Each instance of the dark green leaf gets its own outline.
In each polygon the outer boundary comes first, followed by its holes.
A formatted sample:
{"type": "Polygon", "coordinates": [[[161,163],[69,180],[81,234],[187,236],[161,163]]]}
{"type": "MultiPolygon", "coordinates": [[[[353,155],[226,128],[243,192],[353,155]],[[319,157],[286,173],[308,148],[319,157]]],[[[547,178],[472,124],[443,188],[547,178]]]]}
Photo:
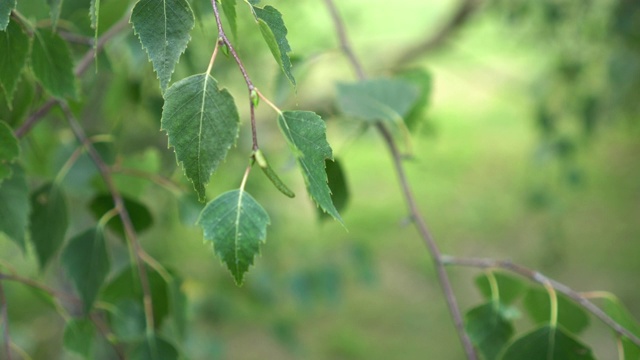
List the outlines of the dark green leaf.
{"type": "MultiPolygon", "coordinates": [[[[118,336],[130,340],[137,338],[141,335],[144,335],[144,331],[140,332],[136,330],[139,327],[144,330],[145,323],[143,303],[143,293],[137,267],[127,267],[105,286],[105,288],[100,297],[101,301],[116,305],[118,311],[112,315],[112,323],[117,324],[119,330],[118,336]]],[[[155,322],[155,326],[159,328],[170,311],[170,294],[168,285],[164,278],[156,271],[147,266],[145,267],[153,303],[153,313],[155,322]]]]}
{"type": "Polygon", "coordinates": [[[23,169],[15,164],[11,168],[12,172],[12,176],[0,184],[0,232],[4,233],[24,251],[25,249],[25,234],[28,222],[29,206],[28,189],[23,169]]]}
{"type": "Polygon", "coordinates": [[[480,351],[487,360],[497,359],[499,353],[507,343],[514,333],[513,325],[503,315],[499,308],[499,304],[494,302],[490,302],[474,308],[467,312],[465,316],[465,329],[474,344],[480,351]]]}
{"type": "Polygon", "coordinates": [[[221,0],[222,4],[222,8],[225,16],[229,24],[234,39],[237,39],[237,32],[236,9],[236,0],[221,0]]]}
{"type": "Polygon", "coordinates": [[[432,77],[430,73],[420,68],[415,68],[402,71],[398,75],[398,77],[416,86],[419,90],[418,97],[414,104],[404,118],[405,123],[410,130],[416,130],[418,126],[424,119],[424,113],[429,104],[432,88],[432,77]]]}
{"type": "MultiPolygon", "coordinates": [[[[611,295],[610,296],[603,298],[603,309],[607,315],[609,315],[612,319],[635,335],[640,337],[640,324],[622,303],[615,296],[611,295]]],[[[623,354],[625,355],[620,359],[635,360],[640,359],[640,348],[626,337],[621,338],[623,354]]]]}
{"type": "MultiPolygon", "coordinates": [[[[109,322],[113,333],[119,341],[126,342],[132,342],[139,341],[144,338],[146,322],[142,300],[135,300],[131,298],[125,298],[110,302],[111,306],[109,309],[109,322]]],[[[138,282],[137,286],[140,286],[138,282]]]]}
{"type": "MultiPolygon", "coordinates": [[[[34,93],[34,87],[35,83],[30,81],[24,81],[24,79],[19,79],[16,86],[11,104],[10,104],[5,101],[0,101],[0,118],[6,121],[10,126],[16,126],[22,122],[30,110],[33,103],[34,93]]],[[[0,93],[2,93],[2,89],[0,87],[0,93]]],[[[8,99],[8,98],[5,93],[5,98],[8,99]]]]}
{"type": "Polygon", "coordinates": [[[44,269],[47,263],[60,247],[64,241],[65,236],[68,225],[68,214],[65,196],[62,189],[56,183],[50,183],[42,186],[31,195],[31,204],[32,210],[30,218],[30,224],[31,240],[35,248],[41,269],[44,269]]]}
{"type": "Polygon", "coordinates": [[[55,30],[60,16],[61,10],[63,3],[64,0],[47,0],[50,10],[50,15],[52,24],[52,28],[55,30]]]}
{"type": "Polygon", "coordinates": [[[403,119],[416,103],[419,95],[419,88],[409,82],[403,80],[382,78],[376,79],[365,80],[355,83],[344,83],[338,84],[338,106],[345,115],[368,121],[386,121],[398,124],[402,123],[403,119]]]}
{"type": "MultiPolygon", "coordinates": [[[[349,198],[349,191],[344,172],[338,159],[334,159],[333,161],[327,160],[325,162],[328,183],[331,194],[331,199],[337,211],[342,212],[345,208],[349,198]]],[[[325,219],[330,218],[328,214],[318,209],[318,213],[321,219],[325,219]]]]}
{"type": "MultiPolygon", "coordinates": [[[[143,204],[127,197],[123,197],[124,205],[131,219],[134,228],[137,233],[140,233],[150,228],[153,224],[153,218],[147,207],[143,204]]],[[[100,219],[105,213],[113,209],[115,205],[111,194],[101,194],[92,199],[89,208],[96,219],[100,219]]],[[[119,216],[114,216],[108,221],[107,227],[123,238],[125,238],[125,233],[123,223],[119,216]]]]}
{"type": "Polygon", "coordinates": [[[72,351],[86,358],[89,358],[92,352],[93,342],[96,331],[95,326],[91,320],[87,319],[73,319],[68,322],[65,328],[63,337],[64,347],[68,350],[72,351]]]}
{"type": "Polygon", "coordinates": [[[62,264],[79,293],[80,297],[84,303],[84,311],[88,313],[110,269],[110,263],[104,238],[103,230],[100,228],[92,228],[78,235],[71,239],[63,251],[62,256],[62,264]]]}
{"type": "Polygon", "coordinates": [[[585,360],[594,359],[591,349],[577,340],[561,328],[554,328],[550,326],[544,326],[519,338],[510,345],[505,352],[502,358],[504,360],[585,360]]]}
{"type": "Polygon", "coordinates": [[[11,164],[18,158],[20,150],[18,141],[15,137],[11,128],[4,122],[0,120],[0,186],[4,179],[11,177],[12,173],[12,169],[11,164]]]}
{"type": "Polygon", "coordinates": [[[292,51],[286,37],[288,31],[285,25],[280,12],[271,6],[267,6],[260,8],[253,6],[254,13],[262,35],[275,59],[280,66],[282,70],[292,84],[296,85],[295,79],[292,73],[292,65],[288,54],[292,51]]]}
{"type": "Polygon", "coordinates": [[[154,337],[145,339],[145,341],[137,345],[133,350],[130,356],[130,359],[135,360],[175,360],[179,358],[179,353],[173,345],[167,341],[155,335],[154,337]]]}
{"type": "Polygon", "coordinates": [[[15,8],[16,4],[16,0],[2,0],[4,1],[0,1],[0,31],[5,31],[9,22],[11,13],[14,8],[15,8]]]}
{"type": "Polygon", "coordinates": [[[170,80],[180,56],[185,50],[190,39],[189,34],[195,23],[193,13],[186,0],[139,0],[134,7],[130,20],[133,25],[134,31],[138,36],[143,47],[147,53],[160,82],[160,86],[163,92],[167,89],[170,80]]]}
{"type": "Polygon", "coordinates": [[[332,201],[325,167],[325,159],[332,159],[332,150],[326,140],[326,127],[324,122],[316,113],[304,111],[286,111],[278,115],[278,122],[279,126],[297,159],[303,173],[308,192],[317,204],[326,212],[342,223],[342,220],[332,201]]]}
{"type": "Polygon", "coordinates": [[[44,88],[54,96],[60,98],[76,98],[75,76],[73,70],[73,63],[70,51],[66,43],[62,38],[46,29],[43,29],[35,33],[31,57],[31,65],[34,73],[44,88]]]}
{"type": "MultiPolygon", "coordinates": [[[[589,324],[590,319],[586,312],[579,306],[562,295],[558,294],[558,323],[571,332],[575,333],[579,333],[585,329],[589,324]]],[[[538,323],[542,323],[549,322],[551,309],[550,306],[549,294],[544,290],[539,288],[530,288],[524,299],[524,306],[530,316],[538,323]]]]}
{"type": "Polygon", "coordinates": [[[29,49],[29,39],[28,35],[24,33],[20,25],[14,21],[11,21],[5,31],[0,33],[0,84],[5,93],[7,105],[11,108],[13,96],[19,79],[23,69],[27,61],[29,49]]]}
{"type": "Polygon", "coordinates": [[[205,239],[213,242],[214,251],[227,266],[238,285],[242,284],[244,275],[253,263],[255,256],[260,252],[260,244],[266,242],[266,229],[270,222],[269,216],[259,203],[244,190],[232,190],[221,195],[209,203],[203,210],[197,222],[203,229],[205,239]]]}
{"type": "Polygon", "coordinates": [[[227,90],[219,90],[215,79],[206,74],[199,74],[184,79],[171,86],[165,94],[165,103],[162,116],[162,130],[166,131],[169,139],[169,146],[174,147],[177,160],[183,168],[187,177],[192,181],[201,202],[206,199],[205,187],[220,162],[224,160],[229,149],[235,142],[238,132],[239,116],[233,98],[227,90]]]}
{"type": "MultiPolygon", "coordinates": [[[[527,284],[516,278],[500,272],[493,272],[492,274],[497,282],[499,297],[499,301],[503,304],[507,305],[511,304],[524,294],[527,289],[527,284]]],[[[487,300],[491,300],[492,298],[491,288],[488,277],[485,273],[475,278],[475,283],[482,294],[487,300]]]]}

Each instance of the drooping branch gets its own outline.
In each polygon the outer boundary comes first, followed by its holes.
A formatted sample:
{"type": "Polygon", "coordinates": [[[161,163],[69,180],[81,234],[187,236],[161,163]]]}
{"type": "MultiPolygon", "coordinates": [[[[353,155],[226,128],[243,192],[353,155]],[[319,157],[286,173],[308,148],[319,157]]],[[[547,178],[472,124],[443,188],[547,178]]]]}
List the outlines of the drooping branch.
{"type": "MultiPolygon", "coordinates": [[[[474,347],[468,335],[465,330],[461,312],[457,304],[456,298],[442,260],[442,255],[427,226],[419,210],[404,170],[401,154],[392,135],[382,122],[376,122],[376,128],[383,138],[391,155],[397,176],[412,220],[429,251],[435,266],[439,282],[443,290],[449,310],[453,319],[458,335],[468,359],[477,359],[474,347]]],[[[335,26],[342,50],[344,51],[359,79],[364,80],[366,75],[363,67],[353,51],[347,36],[344,24],[333,1],[334,0],[325,0],[335,26]]]]}
{"type": "Polygon", "coordinates": [[[395,59],[390,67],[394,68],[401,66],[417,59],[440,48],[444,45],[455,35],[480,7],[483,0],[461,0],[450,18],[435,32],[431,36],[401,52],[401,54],[395,59]]]}
{"type": "Polygon", "coordinates": [[[501,269],[518,275],[531,281],[542,285],[549,284],[558,292],[566,296],[586,310],[590,312],[604,323],[610,327],[618,334],[627,338],[640,347],[640,338],[622,326],[584,296],[571,288],[536,271],[514,263],[510,261],[481,258],[464,258],[449,256],[443,256],[442,260],[445,265],[450,265],[479,268],[482,269],[501,269]]]}

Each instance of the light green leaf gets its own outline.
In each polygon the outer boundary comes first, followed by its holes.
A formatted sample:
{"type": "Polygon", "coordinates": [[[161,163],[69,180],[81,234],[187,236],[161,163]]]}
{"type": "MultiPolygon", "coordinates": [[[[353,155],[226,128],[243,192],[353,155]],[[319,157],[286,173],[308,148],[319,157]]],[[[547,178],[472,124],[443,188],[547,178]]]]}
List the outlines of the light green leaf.
{"type": "Polygon", "coordinates": [[[96,330],[95,326],[91,320],[84,318],[80,319],[73,319],[66,324],[64,331],[63,339],[64,347],[68,350],[77,353],[85,358],[89,358],[92,352],[93,343],[96,330]]]}
{"type": "Polygon", "coordinates": [[[286,36],[288,31],[285,25],[280,12],[271,6],[266,6],[263,8],[253,6],[254,15],[259,25],[260,30],[272,54],[284,73],[290,81],[292,85],[296,85],[295,79],[292,73],[292,65],[288,53],[292,52],[286,36]]]}
{"type": "Polygon", "coordinates": [[[561,328],[554,328],[550,326],[544,326],[519,338],[510,345],[505,352],[502,358],[504,360],[591,360],[595,359],[590,348],[580,342],[571,335],[561,328]]]}
{"type": "Polygon", "coordinates": [[[238,285],[242,284],[244,275],[253,263],[255,255],[259,254],[260,244],[266,242],[266,229],[270,222],[269,216],[259,203],[244,190],[232,190],[221,195],[209,203],[203,210],[197,222],[203,229],[205,239],[213,242],[214,251],[227,266],[238,285]]]}
{"type": "Polygon", "coordinates": [[[12,175],[12,171],[11,164],[18,158],[20,150],[18,141],[14,135],[12,129],[4,122],[0,120],[0,186],[4,180],[12,175]]]}
{"type": "Polygon", "coordinates": [[[279,114],[278,121],[279,126],[296,157],[301,168],[309,194],[319,206],[337,220],[343,223],[341,218],[332,201],[325,166],[325,159],[332,159],[332,150],[326,140],[326,127],[324,122],[316,113],[305,111],[286,111],[279,114]]]}
{"type": "Polygon", "coordinates": [[[15,8],[16,4],[16,0],[2,0],[4,1],[0,1],[0,31],[5,31],[6,28],[9,23],[11,11],[15,8]]]}
{"type": "Polygon", "coordinates": [[[81,299],[83,300],[85,313],[89,312],[98,293],[110,269],[110,263],[104,238],[103,229],[98,227],[90,229],[78,235],[71,239],[63,251],[61,260],[63,266],[79,293],[81,299]]]}
{"type": "Polygon", "coordinates": [[[4,181],[0,186],[0,232],[4,233],[24,251],[25,249],[25,234],[28,222],[29,206],[28,189],[25,176],[23,169],[16,164],[12,165],[12,176],[4,181]]]}
{"type": "Polygon", "coordinates": [[[6,31],[0,33],[0,84],[6,96],[7,104],[11,110],[13,96],[23,68],[27,61],[29,49],[29,39],[28,35],[24,33],[20,25],[13,20],[6,29],[6,31]]]}
{"type": "Polygon", "coordinates": [[[338,97],[338,107],[345,115],[368,121],[386,121],[398,124],[402,123],[404,117],[414,105],[418,99],[419,91],[417,87],[407,81],[396,79],[379,78],[375,79],[365,80],[354,83],[339,83],[337,87],[338,97]]]}
{"type": "Polygon", "coordinates": [[[222,9],[231,29],[232,34],[235,40],[237,38],[237,32],[236,9],[236,0],[221,0],[222,4],[222,9]]]}
{"type": "MultiPolygon", "coordinates": [[[[326,159],[325,163],[327,176],[332,201],[337,211],[342,212],[346,207],[349,197],[349,189],[347,184],[346,177],[340,162],[336,158],[332,161],[326,159]]],[[[321,220],[331,218],[328,214],[318,208],[318,213],[321,220]]]]}
{"type": "Polygon", "coordinates": [[[147,53],[160,82],[160,86],[163,92],[167,89],[170,80],[180,56],[185,50],[190,39],[189,33],[194,26],[195,22],[192,10],[186,0],[139,0],[133,9],[130,21],[143,47],[147,53]]]}
{"type": "Polygon", "coordinates": [[[161,129],[167,132],[170,147],[174,147],[177,160],[184,170],[186,175],[193,183],[200,200],[204,201],[206,197],[205,187],[220,162],[224,160],[230,147],[234,144],[237,137],[239,117],[233,98],[226,90],[219,90],[215,79],[205,73],[191,76],[176,83],[169,88],[166,93],[161,122],[161,129]]]}
{"type": "MultiPolygon", "coordinates": [[[[583,308],[577,305],[572,301],[568,299],[563,295],[558,294],[558,323],[568,330],[576,334],[581,332],[589,325],[590,319],[588,315],[583,308]]],[[[529,315],[538,323],[542,323],[549,322],[550,314],[551,310],[550,306],[549,295],[546,290],[539,288],[530,288],[523,300],[524,307],[529,315]]]]}
{"type": "Polygon", "coordinates": [[[130,356],[130,359],[135,360],[176,360],[179,358],[179,354],[175,347],[172,344],[158,336],[154,336],[150,338],[148,336],[145,340],[134,347],[130,356]]]}
{"type": "Polygon", "coordinates": [[[91,22],[91,26],[94,30],[94,46],[97,46],[99,27],[99,20],[100,4],[100,0],[91,0],[89,14],[91,22]]]}
{"type": "Polygon", "coordinates": [[[258,149],[254,152],[253,157],[263,172],[272,183],[280,192],[286,196],[291,198],[295,197],[295,193],[290,189],[286,185],[279,177],[276,172],[272,169],[266,158],[260,149],[258,149]]]}
{"type": "Polygon", "coordinates": [[[60,98],[76,98],[75,76],[73,70],[73,63],[70,51],[66,43],[62,38],[46,29],[43,29],[35,33],[31,57],[31,65],[34,73],[44,88],[54,96],[60,98]]]}
{"type": "Polygon", "coordinates": [[[60,247],[64,241],[65,235],[68,225],[68,212],[64,194],[62,189],[56,184],[49,183],[42,186],[32,194],[31,199],[32,212],[30,218],[30,223],[31,241],[34,245],[41,269],[44,269],[47,263],[60,247]]]}
{"type": "Polygon", "coordinates": [[[60,16],[61,10],[63,3],[64,0],[47,0],[50,10],[50,15],[52,24],[52,28],[55,30],[60,16]]]}
{"type": "MultiPolygon", "coordinates": [[[[519,279],[513,277],[500,272],[493,272],[492,274],[497,282],[498,288],[499,301],[503,304],[508,305],[513,303],[525,293],[528,285],[519,279]]],[[[487,301],[492,299],[492,292],[489,280],[487,274],[482,274],[475,279],[475,283],[478,288],[487,301]]]]}
{"type": "Polygon", "coordinates": [[[468,311],[465,316],[465,329],[474,344],[480,351],[487,360],[497,359],[500,352],[512,336],[514,332],[513,326],[503,315],[499,308],[499,303],[490,302],[474,308],[468,311]]]}
{"type": "MultiPolygon", "coordinates": [[[[608,296],[602,299],[603,301],[603,309],[607,315],[609,315],[612,319],[635,335],[640,337],[640,324],[629,311],[620,301],[619,299],[612,294],[608,294],[608,296]]],[[[621,337],[623,355],[625,356],[620,359],[635,360],[640,359],[640,347],[625,337],[621,337]]]]}
{"type": "Polygon", "coordinates": [[[405,116],[404,119],[408,129],[412,131],[417,129],[419,125],[424,119],[424,115],[425,111],[428,106],[432,90],[432,77],[430,73],[423,69],[419,68],[414,68],[401,71],[397,76],[401,79],[416,86],[419,92],[418,97],[414,104],[405,116]]]}

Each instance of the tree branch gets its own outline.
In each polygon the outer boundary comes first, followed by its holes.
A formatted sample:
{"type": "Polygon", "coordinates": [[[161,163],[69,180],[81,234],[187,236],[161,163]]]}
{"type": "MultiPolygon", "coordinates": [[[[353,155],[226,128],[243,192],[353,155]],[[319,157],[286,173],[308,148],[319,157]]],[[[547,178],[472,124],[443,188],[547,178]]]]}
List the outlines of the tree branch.
{"type": "Polygon", "coordinates": [[[462,258],[450,256],[443,256],[442,260],[445,265],[452,265],[488,269],[493,268],[502,269],[518,275],[525,278],[542,285],[549,284],[558,292],[563,294],[575,302],[594,315],[604,323],[610,327],[618,334],[627,338],[640,347],[640,338],[619,324],[598,307],[581,294],[567,286],[544,275],[536,271],[514,263],[510,261],[479,258],[462,258]]]}
{"type": "Polygon", "coordinates": [[[9,331],[7,305],[3,285],[1,280],[0,283],[0,320],[2,323],[3,341],[4,345],[5,357],[7,360],[11,360],[12,358],[10,346],[11,342],[9,331]]]}
{"type": "MultiPolygon", "coordinates": [[[[468,335],[465,331],[461,313],[449,279],[442,261],[442,256],[418,208],[402,164],[402,157],[390,132],[381,122],[376,122],[376,128],[383,138],[391,154],[396,173],[411,217],[431,255],[437,273],[438,279],[444,293],[449,310],[453,319],[458,335],[468,359],[477,359],[474,347],[468,335]]],[[[364,69],[353,51],[347,36],[343,21],[338,12],[333,0],[325,0],[335,26],[342,50],[344,51],[359,79],[364,80],[366,76],[364,69]]]]}
{"type": "Polygon", "coordinates": [[[392,67],[398,67],[415,60],[424,55],[440,48],[448,42],[451,38],[471,17],[479,8],[483,0],[462,0],[448,21],[444,23],[440,29],[424,41],[416,44],[402,52],[393,62],[392,67]]]}

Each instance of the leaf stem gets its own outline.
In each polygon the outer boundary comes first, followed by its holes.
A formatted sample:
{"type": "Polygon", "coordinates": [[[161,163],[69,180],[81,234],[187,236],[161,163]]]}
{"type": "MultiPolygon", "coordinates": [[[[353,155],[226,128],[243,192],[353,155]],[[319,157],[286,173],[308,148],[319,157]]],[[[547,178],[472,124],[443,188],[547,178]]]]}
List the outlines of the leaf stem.
{"type": "MultiPolygon", "coordinates": [[[[391,155],[398,179],[413,222],[428,249],[434,263],[439,282],[441,286],[460,341],[461,341],[468,360],[476,360],[477,356],[471,340],[465,330],[461,312],[458,306],[453,289],[442,260],[442,255],[427,226],[419,210],[407,178],[402,162],[402,156],[391,133],[381,122],[376,122],[375,126],[383,138],[391,155]]],[[[335,27],[341,48],[349,60],[358,78],[362,80],[367,78],[364,69],[354,52],[349,42],[343,21],[337,9],[333,0],[324,0],[329,11],[335,27]]]]}
{"type": "Polygon", "coordinates": [[[446,265],[452,265],[470,267],[483,269],[492,268],[498,268],[516,274],[533,282],[543,285],[550,284],[555,291],[564,295],[591,313],[608,326],[618,334],[627,338],[639,347],[640,345],[640,338],[614,320],[586,297],[566,285],[547,277],[539,272],[511,262],[507,260],[500,260],[480,258],[465,258],[449,256],[443,256],[442,262],[446,265]]]}
{"type": "Polygon", "coordinates": [[[254,161],[251,161],[249,165],[247,167],[243,176],[243,178],[240,186],[240,190],[243,191],[244,191],[245,186],[250,172],[252,168],[252,162],[254,161]]]}
{"type": "Polygon", "coordinates": [[[279,108],[265,96],[260,92],[258,88],[256,88],[254,89],[260,98],[261,99],[275,111],[279,114],[282,114],[282,110],[279,108]]]}
{"type": "Polygon", "coordinates": [[[206,71],[207,76],[208,75],[210,74],[218,52],[220,44],[222,43],[222,39],[218,39],[215,46],[211,57],[210,62],[206,71]]]}
{"type": "Polygon", "coordinates": [[[98,170],[111,195],[123,225],[125,232],[138,273],[143,293],[143,305],[145,314],[147,335],[153,334],[154,330],[153,306],[149,281],[144,263],[141,259],[141,255],[142,249],[137,239],[137,235],[128,212],[124,205],[124,201],[113,180],[111,170],[91,143],[80,125],[66,103],[59,101],[59,104],[72,130],[78,141],[86,147],[88,153],[98,170]]]}

